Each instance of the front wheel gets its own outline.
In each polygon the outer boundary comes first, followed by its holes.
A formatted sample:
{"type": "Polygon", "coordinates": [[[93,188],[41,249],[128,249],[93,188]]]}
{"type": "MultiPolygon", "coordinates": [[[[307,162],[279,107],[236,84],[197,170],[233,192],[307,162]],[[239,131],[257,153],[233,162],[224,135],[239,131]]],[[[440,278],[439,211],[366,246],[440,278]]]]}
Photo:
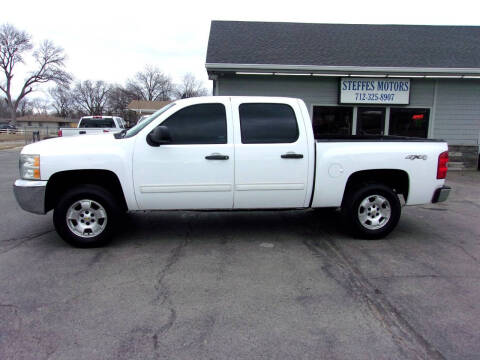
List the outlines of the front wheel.
{"type": "Polygon", "coordinates": [[[364,184],[349,191],[346,195],[342,205],[342,214],[344,221],[352,233],[356,236],[366,239],[379,239],[384,237],[390,233],[398,223],[401,213],[401,205],[397,194],[390,188],[382,184],[364,184]]]}
{"type": "Polygon", "coordinates": [[[86,248],[103,246],[110,240],[119,215],[118,206],[113,196],[105,189],[96,185],[81,185],[65,193],[60,200],[54,210],[53,219],[55,228],[61,237],[68,243],[76,247],[86,248]]]}

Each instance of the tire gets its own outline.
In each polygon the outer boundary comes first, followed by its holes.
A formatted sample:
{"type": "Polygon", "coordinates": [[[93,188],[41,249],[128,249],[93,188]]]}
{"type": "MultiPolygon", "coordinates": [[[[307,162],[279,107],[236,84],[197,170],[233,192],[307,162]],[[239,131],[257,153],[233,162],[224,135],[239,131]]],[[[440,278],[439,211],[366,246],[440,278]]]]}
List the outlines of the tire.
{"type": "Polygon", "coordinates": [[[96,185],[81,185],[70,190],[63,194],[54,209],[53,220],[56,231],[66,242],[75,247],[84,248],[100,247],[108,243],[112,236],[117,225],[120,214],[120,207],[112,194],[104,188],[96,185]]]}
{"type": "Polygon", "coordinates": [[[347,227],[354,236],[365,239],[381,239],[388,235],[396,226],[400,218],[401,212],[401,206],[400,201],[396,193],[389,187],[383,184],[373,183],[368,183],[357,186],[348,191],[342,204],[341,208],[343,220],[347,227]]]}

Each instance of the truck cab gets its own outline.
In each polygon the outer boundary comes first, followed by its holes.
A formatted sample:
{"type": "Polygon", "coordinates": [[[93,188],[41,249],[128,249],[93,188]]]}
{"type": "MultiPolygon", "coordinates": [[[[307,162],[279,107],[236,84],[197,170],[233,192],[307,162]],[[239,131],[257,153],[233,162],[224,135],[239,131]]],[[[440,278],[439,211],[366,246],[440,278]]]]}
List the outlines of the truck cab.
{"type": "MultiPolygon", "coordinates": [[[[305,116],[297,99],[275,98],[257,98],[239,99],[224,97],[211,97],[197,103],[193,100],[174,105],[166,111],[173,114],[162,121],[151,120],[146,129],[149,133],[146,141],[136,141],[134,146],[132,167],[135,196],[140,209],[236,209],[261,208],[292,208],[308,206],[313,178],[313,137],[305,129],[304,120],[305,116]],[[154,131],[160,125],[163,132],[154,131]]],[[[127,131],[126,138],[131,135],[127,131]]]]}

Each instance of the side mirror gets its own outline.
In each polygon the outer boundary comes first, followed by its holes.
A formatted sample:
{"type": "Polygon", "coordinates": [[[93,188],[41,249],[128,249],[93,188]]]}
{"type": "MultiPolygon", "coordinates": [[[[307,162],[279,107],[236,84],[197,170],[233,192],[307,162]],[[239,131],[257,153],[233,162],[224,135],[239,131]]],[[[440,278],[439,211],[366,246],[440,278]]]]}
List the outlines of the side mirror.
{"type": "Polygon", "coordinates": [[[171,142],[172,141],[170,133],[168,127],[166,126],[159,125],[148,134],[146,139],[148,144],[151,146],[157,147],[163,144],[167,144],[171,142]]]}

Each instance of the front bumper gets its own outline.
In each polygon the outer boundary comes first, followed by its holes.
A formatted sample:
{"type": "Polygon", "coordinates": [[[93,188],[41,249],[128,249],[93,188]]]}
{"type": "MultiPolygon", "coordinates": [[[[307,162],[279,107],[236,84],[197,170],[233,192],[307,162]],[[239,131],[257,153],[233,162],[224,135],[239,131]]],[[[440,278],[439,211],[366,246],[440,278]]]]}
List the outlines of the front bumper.
{"type": "Polygon", "coordinates": [[[437,189],[434,193],[433,197],[432,198],[432,203],[442,202],[447,200],[448,197],[451,190],[451,187],[447,186],[442,186],[442,187],[437,189]]]}
{"type": "Polygon", "coordinates": [[[38,214],[45,214],[45,196],[47,181],[29,180],[23,180],[19,179],[15,181],[13,186],[14,194],[17,201],[21,208],[26,211],[38,214]]]}

